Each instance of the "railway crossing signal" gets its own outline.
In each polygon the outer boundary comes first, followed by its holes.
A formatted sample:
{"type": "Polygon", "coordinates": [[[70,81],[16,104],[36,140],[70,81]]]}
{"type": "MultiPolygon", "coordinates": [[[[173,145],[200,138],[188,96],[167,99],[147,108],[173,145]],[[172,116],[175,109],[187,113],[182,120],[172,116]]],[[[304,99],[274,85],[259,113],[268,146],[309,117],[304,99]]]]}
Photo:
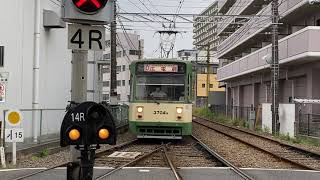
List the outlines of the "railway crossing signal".
{"type": "Polygon", "coordinates": [[[74,162],[68,164],[67,171],[67,179],[91,180],[93,176],[93,168],[95,156],[95,150],[100,148],[100,144],[108,144],[112,145],[116,144],[116,130],[113,118],[109,110],[102,105],[94,102],[85,102],[70,108],[66,114],[64,118],[61,126],[60,135],[60,145],[63,147],[70,145],[75,145],[75,148],[81,151],[80,163],[74,162]]]}
{"type": "Polygon", "coordinates": [[[104,8],[108,0],[72,0],[74,5],[82,12],[87,13],[95,13],[104,8]]]}
{"type": "Polygon", "coordinates": [[[113,11],[114,5],[113,6],[114,0],[63,0],[62,3],[62,19],[67,22],[83,24],[96,25],[101,25],[108,24],[112,21],[114,14],[114,9],[113,11]]]}
{"type": "Polygon", "coordinates": [[[60,145],[63,147],[70,145],[77,145],[77,148],[81,150],[82,147],[86,146],[97,145],[98,148],[100,144],[107,144],[114,145],[116,142],[116,130],[113,118],[110,112],[103,106],[94,102],[85,102],[76,106],[68,111],[65,116],[62,123],[60,135],[60,145]]]}

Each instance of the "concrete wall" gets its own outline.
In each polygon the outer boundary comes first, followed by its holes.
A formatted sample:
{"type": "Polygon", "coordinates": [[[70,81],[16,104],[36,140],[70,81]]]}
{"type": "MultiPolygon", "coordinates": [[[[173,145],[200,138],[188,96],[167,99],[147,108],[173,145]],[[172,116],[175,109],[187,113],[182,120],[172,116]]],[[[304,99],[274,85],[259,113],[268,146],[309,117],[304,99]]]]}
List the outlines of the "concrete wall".
{"type": "MultiPolygon", "coordinates": [[[[289,134],[292,138],[295,134],[295,104],[280,104],[279,107],[279,113],[280,129],[280,133],[285,134],[289,134]]],[[[271,104],[269,103],[265,103],[263,104],[262,105],[262,128],[268,127],[268,129],[272,130],[272,119],[271,104]]]]}

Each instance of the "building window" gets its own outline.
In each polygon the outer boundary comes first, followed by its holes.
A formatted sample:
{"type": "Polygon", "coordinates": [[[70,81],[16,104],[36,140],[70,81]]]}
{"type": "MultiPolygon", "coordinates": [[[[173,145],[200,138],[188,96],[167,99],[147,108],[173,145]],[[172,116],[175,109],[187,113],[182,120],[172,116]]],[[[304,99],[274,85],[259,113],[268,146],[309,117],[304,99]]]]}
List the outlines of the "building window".
{"type": "Polygon", "coordinates": [[[129,50],[129,55],[140,55],[140,51],[138,50],[129,50]]]}
{"type": "Polygon", "coordinates": [[[205,84],[202,84],[202,88],[205,88],[205,84]]]}
{"type": "Polygon", "coordinates": [[[217,67],[214,67],[213,70],[213,74],[217,74],[217,67]]]}
{"type": "Polygon", "coordinates": [[[108,65],[104,65],[102,68],[102,73],[110,73],[110,66],[108,65]]]}
{"type": "Polygon", "coordinates": [[[206,73],[206,67],[201,67],[201,70],[200,70],[202,74],[206,73]]]}
{"type": "Polygon", "coordinates": [[[107,60],[111,58],[111,54],[110,53],[108,54],[104,54],[103,57],[104,60],[107,60]]]}
{"type": "Polygon", "coordinates": [[[126,56],[126,52],[127,51],[123,50],[123,56],[126,56]]]}
{"type": "Polygon", "coordinates": [[[117,66],[116,71],[117,73],[121,72],[121,66],[117,66]]]}
{"type": "Polygon", "coordinates": [[[121,57],[122,53],[121,51],[120,51],[116,53],[116,57],[118,58],[121,57]]]}
{"type": "Polygon", "coordinates": [[[0,67],[4,67],[4,46],[0,46],[0,67]]]}
{"type": "Polygon", "coordinates": [[[119,102],[121,99],[121,94],[117,94],[117,98],[119,102]]]}
{"type": "Polygon", "coordinates": [[[125,84],[125,80],[122,80],[122,86],[123,86],[127,85],[125,84]]]}
{"type": "Polygon", "coordinates": [[[103,94],[102,97],[103,101],[105,101],[109,100],[109,94],[103,94]]]}
{"type": "Polygon", "coordinates": [[[121,86],[121,80],[117,80],[117,86],[121,86]]]}
{"type": "Polygon", "coordinates": [[[211,85],[208,87],[213,88],[213,84],[209,84],[211,85]]]}
{"type": "Polygon", "coordinates": [[[316,22],[316,26],[320,26],[320,19],[317,19],[316,22]]]}
{"type": "Polygon", "coordinates": [[[110,85],[110,81],[104,81],[103,84],[104,87],[109,87],[110,85]]]}
{"type": "Polygon", "coordinates": [[[122,71],[126,71],[126,66],[124,64],[122,67],[122,71]]]}

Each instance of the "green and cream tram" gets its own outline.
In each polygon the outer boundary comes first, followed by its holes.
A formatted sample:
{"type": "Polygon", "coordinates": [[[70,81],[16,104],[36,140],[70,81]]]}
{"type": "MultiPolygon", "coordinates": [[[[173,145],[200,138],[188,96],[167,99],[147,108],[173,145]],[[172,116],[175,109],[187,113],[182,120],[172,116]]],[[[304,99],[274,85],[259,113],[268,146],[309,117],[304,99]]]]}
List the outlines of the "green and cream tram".
{"type": "Polygon", "coordinates": [[[176,60],[160,59],[153,59],[149,60],[140,60],[132,62],[130,67],[131,73],[131,92],[130,99],[129,122],[129,129],[140,138],[155,138],[176,139],[180,139],[184,136],[191,135],[192,131],[192,66],[190,62],[176,60]]]}

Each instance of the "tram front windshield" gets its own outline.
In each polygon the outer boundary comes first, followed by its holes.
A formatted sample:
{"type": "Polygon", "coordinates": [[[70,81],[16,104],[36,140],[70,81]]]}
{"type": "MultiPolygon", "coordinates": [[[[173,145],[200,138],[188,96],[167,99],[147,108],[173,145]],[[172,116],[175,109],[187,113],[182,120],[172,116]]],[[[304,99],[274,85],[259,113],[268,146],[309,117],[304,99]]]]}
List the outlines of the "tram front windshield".
{"type": "Polygon", "coordinates": [[[185,75],[183,74],[165,73],[154,73],[152,74],[146,74],[138,75],[137,78],[136,85],[135,96],[137,100],[148,100],[153,101],[151,100],[170,101],[185,101],[185,75]]]}

